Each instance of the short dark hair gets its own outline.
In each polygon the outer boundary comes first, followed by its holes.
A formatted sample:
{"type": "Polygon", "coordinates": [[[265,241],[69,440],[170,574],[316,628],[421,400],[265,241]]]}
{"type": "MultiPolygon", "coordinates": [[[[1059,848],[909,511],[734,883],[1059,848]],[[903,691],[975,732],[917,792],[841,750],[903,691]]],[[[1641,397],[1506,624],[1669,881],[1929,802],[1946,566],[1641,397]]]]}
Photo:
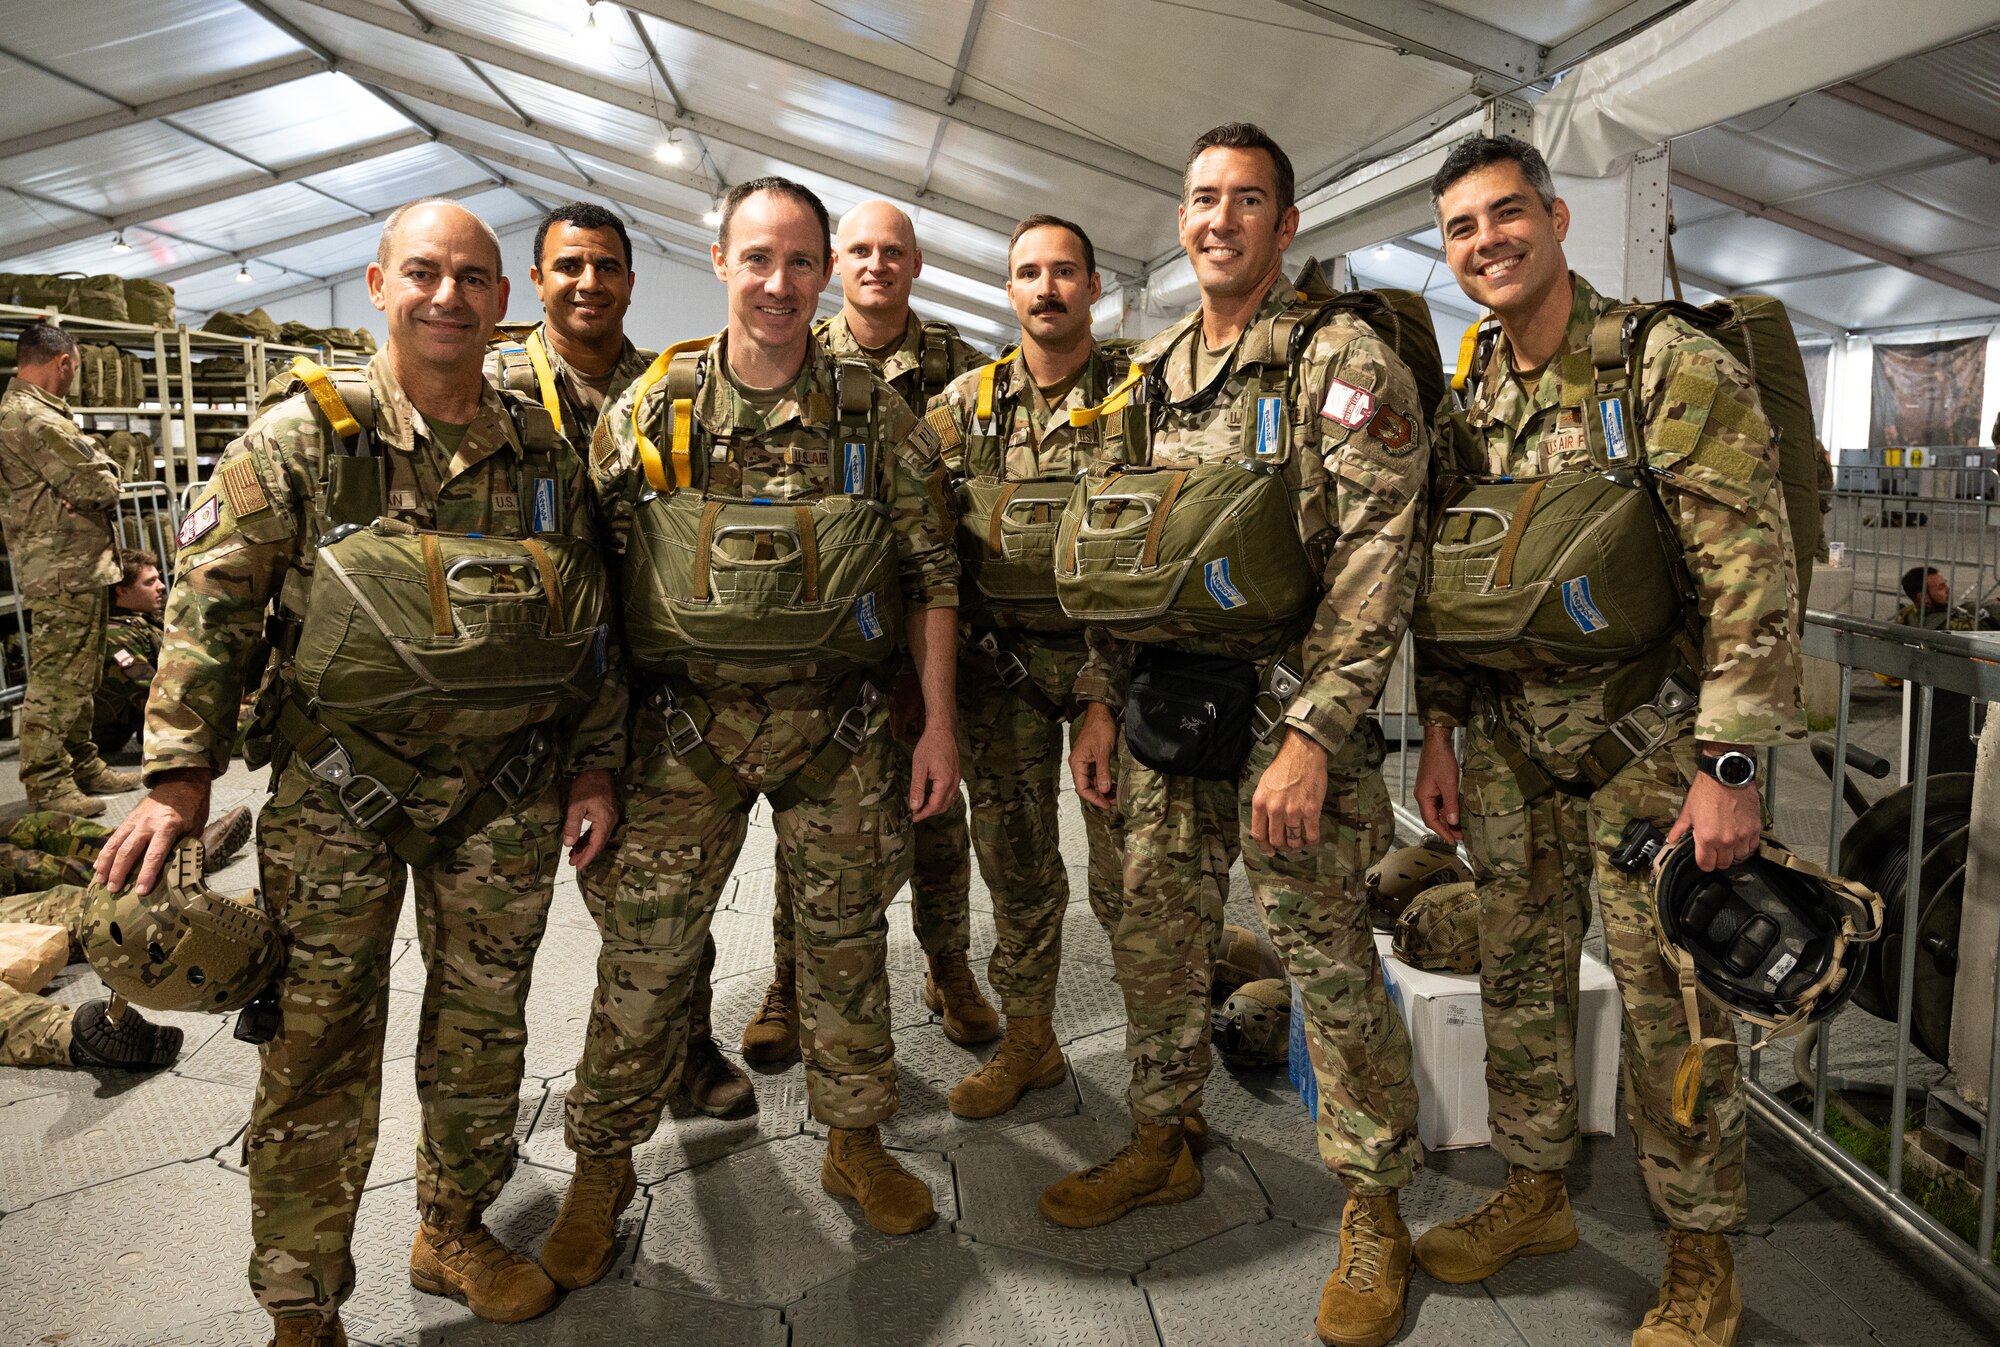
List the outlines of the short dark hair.
{"type": "Polygon", "coordinates": [[[1082,244],[1086,273],[1095,273],[1097,269],[1095,261],[1094,247],[1086,231],[1080,225],[1049,213],[1037,213],[1024,218],[1015,226],[1008,245],[1009,268],[1011,272],[1011,254],[1014,247],[1026,233],[1034,229],[1046,227],[1063,229],[1073,234],[1082,244]]]}
{"type": "Polygon", "coordinates": [[[736,211],[750,196],[766,191],[788,197],[809,209],[817,219],[823,247],[823,261],[830,260],[832,255],[832,227],[828,209],[820,198],[803,184],[780,176],[764,176],[740,183],[731,189],[723,202],[717,237],[718,244],[727,252],[729,231],[736,211]]]}
{"type": "Polygon", "coordinates": [[[1928,577],[1940,573],[1936,567],[1920,565],[1912,567],[1903,574],[1900,581],[1902,590],[1911,601],[1921,603],[1926,599],[1924,593],[1928,577]]]}
{"type": "Polygon", "coordinates": [[[625,264],[629,272],[632,265],[632,244],[625,222],[612,211],[597,203],[581,201],[571,201],[557,206],[548,212],[539,223],[533,242],[533,266],[540,268],[543,261],[543,250],[547,234],[555,223],[565,223],[577,228],[591,230],[608,229],[615,233],[623,247],[625,264]]]}
{"type": "Polygon", "coordinates": [[[78,344],[73,336],[60,326],[44,321],[33,321],[21,330],[17,338],[16,367],[39,366],[66,355],[75,356],[78,350],[78,344]]]}
{"type": "Polygon", "coordinates": [[[159,557],[147,549],[121,548],[118,553],[118,559],[122,569],[121,579],[116,583],[118,587],[128,586],[136,582],[141,571],[148,568],[161,570],[159,557]]]}
{"type": "Polygon", "coordinates": [[[1532,144],[1510,135],[1492,136],[1476,134],[1461,141],[1453,147],[1432,179],[1431,194],[1434,218],[1442,225],[1440,206],[1442,195],[1460,179],[1485,168],[1504,163],[1517,165],[1546,210],[1551,208],[1557,198],[1553,177],[1544,156],[1532,144]]]}
{"type": "Polygon", "coordinates": [[[1209,148],[1255,149],[1263,151],[1271,160],[1275,169],[1277,205],[1281,214],[1294,204],[1296,182],[1293,165],[1288,156],[1272,137],[1257,124],[1246,122],[1230,122],[1216,127],[1197,137],[1189,153],[1184,171],[1183,199],[1187,193],[1195,160],[1209,148]]]}

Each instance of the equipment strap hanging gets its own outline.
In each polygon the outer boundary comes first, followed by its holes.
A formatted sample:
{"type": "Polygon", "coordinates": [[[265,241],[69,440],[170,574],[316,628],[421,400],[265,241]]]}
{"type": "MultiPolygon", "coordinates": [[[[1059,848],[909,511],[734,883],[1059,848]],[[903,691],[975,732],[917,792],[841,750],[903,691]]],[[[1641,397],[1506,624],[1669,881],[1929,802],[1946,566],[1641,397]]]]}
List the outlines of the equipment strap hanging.
{"type": "Polygon", "coordinates": [[[526,339],[525,348],[535,374],[542,403],[559,433],[564,433],[564,421],[558,387],[549,354],[542,338],[542,331],[538,328],[526,339]]]}
{"type": "Polygon", "coordinates": [[[671,474],[656,444],[647,436],[643,423],[642,407],[652,388],[667,376],[677,357],[693,357],[713,344],[715,336],[680,342],[662,351],[635,383],[632,394],[635,439],[646,478],[655,491],[666,493],[692,485],[691,449],[694,394],[699,390],[698,378],[686,391],[669,386],[671,434],[671,474]]]}

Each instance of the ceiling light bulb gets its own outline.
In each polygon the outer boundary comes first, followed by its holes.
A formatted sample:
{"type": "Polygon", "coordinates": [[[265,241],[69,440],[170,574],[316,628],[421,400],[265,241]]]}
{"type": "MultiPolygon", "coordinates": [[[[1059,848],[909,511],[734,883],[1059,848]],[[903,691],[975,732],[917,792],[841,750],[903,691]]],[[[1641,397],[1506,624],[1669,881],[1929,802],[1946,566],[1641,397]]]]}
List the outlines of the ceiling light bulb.
{"type": "Polygon", "coordinates": [[[1375,261],[1386,263],[1390,260],[1392,253],[1391,247],[1387,243],[1378,245],[1374,252],[1375,261]]]}
{"type": "Polygon", "coordinates": [[[703,224],[712,227],[720,227],[723,216],[721,207],[718,203],[713,205],[702,217],[703,224]]]}
{"type": "Polygon", "coordinates": [[[612,45],[610,33],[598,16],[598,4],[593,3],[586,5],[586,18],[574,36],[595,52],[608,52],[612,45]]]}
{"type": "Polygon", "coordinates": [[[128,253],[132,250],[130,245],[124,238],[121,230],[114,235],[111,245],[111,251],[118,254],[128,253]]]}
{"type": "Polygon", "coordinates": [[[660,142],[654,152],[656,160],[662,163],[671,165],[680,164],[684,157],[684,152],[678,141],[671,137],[660,142]]]}
{"type": "Polygon", "coordinates": [[[252,284],[254,279],[247,269],[247,264],[240,264],[238,272],[235,277],[236,282],[240,284],[252,284]]]}

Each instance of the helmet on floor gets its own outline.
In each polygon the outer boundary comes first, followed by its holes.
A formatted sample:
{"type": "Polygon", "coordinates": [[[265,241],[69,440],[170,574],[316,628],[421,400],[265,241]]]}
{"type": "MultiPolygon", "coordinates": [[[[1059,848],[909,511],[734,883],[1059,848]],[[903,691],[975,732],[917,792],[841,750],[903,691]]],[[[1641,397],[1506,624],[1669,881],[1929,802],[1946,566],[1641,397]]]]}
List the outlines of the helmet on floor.
{"type": "Polygon", "coordinates": [[[138,895],[136,876],[119,892],[94,884],[84,898],[82,943],[89,962],[109,989],[136,1006],[159,1011],[194,1010],[224,1012],[240,1009],[271,981],[284,957],[283,941],[276,922],[263,908],[257,890],[236,898],[215,892],[204,883],[204,850],[200,839],[190,836],[176,843],[160,879],[149,894],[138,895]]]}
{"type": "Polygon", "coordinates": [[[1246,983],[1282,975],[1283,970],[1274,955],[1269,952],[1254,931],[1241,925],[1225,925],[1219,949],[1212,968],[1211,999],[1219,1003],[1246,983]]]}
{"type": "Polygon", "coordinates": [[[1211,1019],[1213,1047],[1232,1065],[1251,1067],[1275,1066],[1287,1062],[1290,1036],[1291,986],[1285,979],[1262,979],[1246,983],[1234,992],[1211,1019]]]}
{"type": "Polygon", "coordinates": [[[1479,972],[1481,960],[1479,933],[1480,898],[1477,887],[1469,880],[1428,887],[1411,899],[1397,919],[1391,948],[1396,960],[1425,971],[1469,974],[1479,972]]]}

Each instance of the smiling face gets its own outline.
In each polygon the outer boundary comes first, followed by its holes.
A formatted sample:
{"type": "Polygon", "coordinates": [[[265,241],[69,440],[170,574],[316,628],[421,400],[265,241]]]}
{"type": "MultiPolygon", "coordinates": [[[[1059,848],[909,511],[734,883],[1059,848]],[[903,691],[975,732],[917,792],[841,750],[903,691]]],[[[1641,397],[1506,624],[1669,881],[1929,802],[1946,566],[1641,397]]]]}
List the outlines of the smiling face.
{"type": "Polygon", "coordinates": [[[728,287],[729,327],[732,338],[749,341],[774,356],[803,350],[818,299],[830,279],[831,263],[817,217],[806,205],[783,193],[759,190],[741,202],[729,223],[727,240],[711,246],[714,272],[728,287]]]}
{"type": "Polygon", "coordinates": [[[445,371],[482,363],[487,339],[506,309],[508,288],[493,239],[473,214],[451,203],[426,203],[408,211],[385,244],[386,260],[371,263],[366,274],[371,300],[386,316],[390,344],[402,358],[445,371]]]}
{"type": "Polygon", "coordinates": [[[886,202],[870,201],[843,215],[835,238],[835,254],[845,305],[887,322],[906,320],[912,285],[922,266],[922,255],[916,245],[913,224],[905,213],[886,202]]]}
{"type": "Polygon", "coordinates": [[[1190,260],[1205,300],[1241,300],[1261,293],[1278,273],[1283,254],[1296,232],[1299,217],[1295,205],[1280,209],[1277,198],[1277,167],[1262,149],[1217,147],[1204,150],[1187,170],[1185,195],[1179,210],[1179,240],[1190,260]]]}
{"type": "Polygon", "coordinates": [[[622,336],[624,316],[630,306],[633,278],[622,244],[614,230],[584,228],[559,220],[548,228],[540,260],[530,273],[551,328],[580,345],[593,346],[622,336]]]}
{"type": "Polygon", "coordinates": [[[1508,161],[1486,166],[1462,177],[1445,190],[1438,203],[1447,262],[1465,295],[1507,321],[1537,313],[1569,274],[1562,246],[1569,226],[1569,208],[1559,199],[1546,208],[1518,164],[1508,161]]]}
{"type": "Polygon", "coordinates": [[[1082,241],[1073,231],[1057,226],[1042,226],[1024,232],[1010,250],[1010,273],[1005,289],[1026,338],[1049,348],[1067,348],[1089,331],[1091,308],[1101,293],[1100,277],[1086,268],[1082,241]]]}

